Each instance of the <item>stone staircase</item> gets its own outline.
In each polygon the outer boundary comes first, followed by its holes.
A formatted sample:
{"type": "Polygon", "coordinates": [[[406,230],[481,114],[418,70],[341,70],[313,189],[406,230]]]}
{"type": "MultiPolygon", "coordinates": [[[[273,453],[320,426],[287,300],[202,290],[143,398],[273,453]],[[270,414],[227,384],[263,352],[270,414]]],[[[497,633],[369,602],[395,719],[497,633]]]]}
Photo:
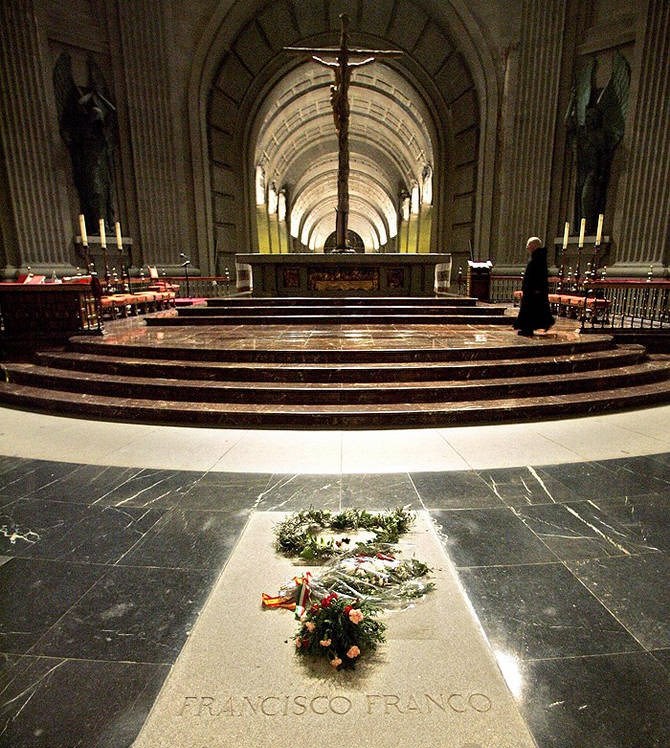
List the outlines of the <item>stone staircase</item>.
{"type": "Polygon", "coordinates": [[[349,325],[374,324],[494,324],[509,325],[510,321],[502,307],[477,305],[476,299],[464,297],[437,297],[433,298],[417,297],[334,297],[329,299],[310,297],[268,298],[233,297],[221,299],[208,299],[206,306],[179,307],[177,316],[166,318],[147,318],[147,325],[228,325],[233,324],[278,325],[329,324],[349,325]]]}
{"type": "Polygon", "coordinates": [[[230,427],[340,429],[460,425],[554,418],[612,411],[670,401],[670,368],[667,356],[650,357],[641,345],[616,346],[610,336],[563,334],[533,339],[520,338],[502,325],[512,319],[467,301],[420,300],[335,299],[326,304],[320,299],[269,300],[237,299],[184,309],[172,316],[156,316],[121,333],[71,339],[67,350],[37,352],[32,362],[5,363],[0,402],[17,407],[88,418],[167,424],[230,427]],[[459,321],[429,325],[423,318],[439,315],[459,321]],[[310,322],[286,328],[290,317],[310,317],[310,322]],[[414,317],[399,330],[395,318],[414,317]],[[384,322],[370,322],[384,316],[384,322]]]}

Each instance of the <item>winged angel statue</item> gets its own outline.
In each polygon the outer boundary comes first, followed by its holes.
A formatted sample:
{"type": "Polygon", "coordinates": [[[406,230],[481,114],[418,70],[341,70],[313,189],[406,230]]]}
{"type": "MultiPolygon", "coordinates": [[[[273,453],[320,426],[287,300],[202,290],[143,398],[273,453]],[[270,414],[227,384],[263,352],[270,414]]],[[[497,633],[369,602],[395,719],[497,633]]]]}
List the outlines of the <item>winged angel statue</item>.
{"type": "Polygon", "coordinates": [[[596,59],[591,57],[576,74],[566,121],[569,141],[575,152],[577,174],[575,200],[575,221],[577,225],[582,217],[586,218],[587,231],[595,231],[599,213],[605,213],[606,196],[614,151],[623,137],[628,104],[628,95],[630,80],[630,67],[624,56],[617,51],[613,63],[613,70],[609,81],[603,89],[598,89],[594,83],[596,59]]]}
{"type": "Polygon", "coordinates": [[[113,227],[114,221],[113,194],[114,190],[113,169],[114,150],[117,140],[117,126],[116,109],[113,104],[102,73],[92,57],[88,58],[88,84],[84,89],[75,83],[72,72],[72,61],[70,55],[64,52],[59,57],[54,67],[53,80],[61,135],[70,152],[74,183],[79,196],[81,211],[85,217],[87,230],[93,234],[97,233],[100,218],[104,218],[108,227],[113,227]]]}

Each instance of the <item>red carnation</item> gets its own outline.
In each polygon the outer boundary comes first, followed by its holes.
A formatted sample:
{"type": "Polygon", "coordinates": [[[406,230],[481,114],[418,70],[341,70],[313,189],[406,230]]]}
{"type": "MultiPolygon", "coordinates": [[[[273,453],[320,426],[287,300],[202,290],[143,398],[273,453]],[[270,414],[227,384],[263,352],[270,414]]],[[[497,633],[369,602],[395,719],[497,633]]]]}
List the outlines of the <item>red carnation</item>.
{"type": "Polygon", "coordinates": [[[350,605],[348,605],[344,607],[343,612],[344,615],[348,615],[348,613],[352,610],[352,606],[350,605]]]}

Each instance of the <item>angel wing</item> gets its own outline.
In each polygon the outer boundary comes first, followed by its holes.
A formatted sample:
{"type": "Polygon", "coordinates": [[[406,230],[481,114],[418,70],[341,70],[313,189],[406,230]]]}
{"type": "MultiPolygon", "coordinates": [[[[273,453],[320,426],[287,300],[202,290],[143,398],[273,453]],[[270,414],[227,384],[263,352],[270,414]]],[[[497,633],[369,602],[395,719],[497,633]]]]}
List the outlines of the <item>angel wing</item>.
{"type": "Polygon", "coordinates": [[[71,113],[76,106],[80,95],[80,93],[74,81],[72,71],[72,61],[69,53],[63,52],[58,58],[54,67],[53,76],[54,91],[57,109],[59,125],[62,134],[67,131],[71,113]]]}
{"type": "Polygon", "coordinates": [[[584,125],[586,120],[586,111],[591,99],[593,84],[593,76],[596,62],[594,58],[588,58],[575,74],[575,81],[572,89],[570,102],[565,119],[566,124],[572,132],[578,127],[584,125]]]}
{"type": "Polygon", "coordinates": [[[612,76],[598,98],[597,105],[602,117],[602,125],[610,142],[610,147],[616,146],[623,136],[625,127],[625,120],[628,109],[628,97],[630,82],[630,67],[625,57],[618,50],[613,62],[612,76]]]}

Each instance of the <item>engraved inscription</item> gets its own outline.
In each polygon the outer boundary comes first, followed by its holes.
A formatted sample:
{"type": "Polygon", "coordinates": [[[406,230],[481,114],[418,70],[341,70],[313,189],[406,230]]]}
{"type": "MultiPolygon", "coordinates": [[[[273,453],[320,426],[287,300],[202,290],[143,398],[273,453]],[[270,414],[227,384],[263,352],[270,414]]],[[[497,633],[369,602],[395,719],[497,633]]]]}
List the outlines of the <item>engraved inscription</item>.
{"type": "Polygon", "coordinates": [[[184,696],[177,712],[177,716],[192,719],[204,719],[233,717],[252,717],[267,718],[298,717],[310,714],[321,716],[329,715],[342,716],[358,709],[370,715],[387,716],[397,715],[420,716],[435,714],[474,715],[489,712],[494,704],[486,694],[479,692],[464,693],[456,692],[444,693],[368,693],[349,697],[342,695],[297,695],[275,694],[250,696],[246,695],[207,696],[201,695],[184,696]]]}

